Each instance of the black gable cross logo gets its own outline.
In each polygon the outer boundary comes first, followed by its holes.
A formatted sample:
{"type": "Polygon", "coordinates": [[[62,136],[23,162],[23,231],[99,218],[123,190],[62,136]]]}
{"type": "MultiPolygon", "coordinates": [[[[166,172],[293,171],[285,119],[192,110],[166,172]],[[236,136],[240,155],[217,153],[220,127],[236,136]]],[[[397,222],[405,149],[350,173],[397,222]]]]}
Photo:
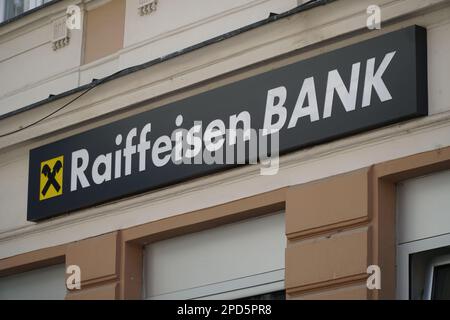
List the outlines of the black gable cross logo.
{"type": "Polygon", "coordinates": [[[40,182],[40,190],[39,199],[42,200],[48,199],[62,194],[63,184],[63,155],[43,162],[41,163],[40,182]]]}

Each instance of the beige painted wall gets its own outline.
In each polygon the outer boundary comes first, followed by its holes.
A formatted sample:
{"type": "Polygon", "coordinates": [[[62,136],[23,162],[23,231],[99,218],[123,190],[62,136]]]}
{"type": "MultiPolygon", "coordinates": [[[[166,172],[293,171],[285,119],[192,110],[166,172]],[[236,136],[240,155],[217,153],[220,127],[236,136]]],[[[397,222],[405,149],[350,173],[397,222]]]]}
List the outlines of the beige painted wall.
{"type": "Polygon", "coordinates": [[[203,0],[177,1],[159,1],[158,10],[150,15],[140,16],[138,12],[138,0],[66,0],[41,10],[0,28],[0,115],[28,105],[46,98],[51,94],[57,94],[111,74],[117,71],[173,52],[264,18],[271,12],[283,12],[297,5],[295,0],[240,0],[211,2],[203,0]],[[80,6],[84,19],[83,30],[71,30],[70,45],[55,51],[52,48],[52,21],[65,15],[66,7],[72,3],[80,6]]]}
{"type": "Polygon", "coordinates": [[[297,0],[240,0],[218,1],[212,5],[210,0],[201,0],[187,1],[183,0],[159,1],[155,12],[147,16],[139,17],[135,8],[140,0],[127,0],[126,23],[124,45],[127,49],[121,54],[121,62],[125,67],[162,56],[168,53],[182,49],[257,21],[267,18],[271,12],[276,13],[282,13],[297,6],[297,0]]]}
{"type": "MultiPolygon", "coordinates": [[[[0,258],[28,251],[78,240],[123,228],[215,205],[289,185],[294,185],[365,167],[371,164],[450,145],[450,119],[448,93],[440,79],[448,79],[449,60],[443,58],[448,51],[450,23],[449,7],[417,12],[417,16],[409,16],[403,20],[399,18],[395,24],[387,24],[382,33],[415,23],[428,27],[429,46],[430,108],[432,116],[322,145],[285,156],[281,160],[281,169],[278,175],[264,178],[255,167],[247,167],[179,185],[119,202],[88,209],[37,224],[26,222],[26,203],[28,163],[28,153],[30,149],[140,111],[148,109],[203,90],[284,64],[373,36],[370,31],[336,41],[334,36],[360,29],[365,20],[364,6],[370,1],[335,1],[328,7],[323,7],[279,21],[217,44],[114,81],[97,88],[89,95],[59,114],[28,130],[7,138],[0,138],[0,201],[0,258]],[[128,104],[157,96],[202,80],[309,45],[324,38],[332,39],[309,51],[300,51],[283,59],[222,80],[210,81],[208,85],[166,97],[132,110],[125,109],[128,104]],[[307,30],[313,26],[317,30],[314,34],[307,30]],[[103,117],[113,111],[119,111],[113,116],[103,117]],[[354,14],[349,16],[349,10],[354,10],[354,14]]],[[[57,107],[62,101],[58,102],[4,121],[0,121],[1,130],[11,129],[57,107]]],[[[384,11],[386,16],[391,18],[437,1],[412,1],[393,1],[384,11]]]]}
{"type": "MultiPolygon", "coordinates": [[[[146,246],[151,243],[169,239],[156,245],[173,244],[177,236],[189,237],[202,234],[202,230],[213,230],[228,223],[238,222],[241,227],[248,218],[259,217],[285,209],[287,242],[285,262],[285,286],[288,299],[395,299],[395,248],[396,184],[402,180],[450,169],[450,146],[435,150],[372,165],[366,168],[268,192],[211,207],[189,212],[150,222],[54,247],[42,249],[6,258],[0,260],[0,277],[64,262],[68,265],[78,265],[81,269],[81,289],[68,292],[67,299],[139,299],[143,297],[144,270],[143,255],[146,246]],[[379,265],[382,271],[381,290],[368,290],[365,285],[367,278],[366,267],[372,264],[379,265]],[[310,221],[312,213],[320,217],[305,227],[299,222],[310,221]],[[324,205],[323,198],[329,202],[324,205]]],[[[273,230],[279,246],[272,246],[257,242],[268,240],[258,236],[253,243],[273,251],[277,256],[284,242],[283,222],[278,215],[278,232],[273,230]]],[[[256,271],[257,267],[250,264],[248,272],[256,271]]],[[[272,220],[266,227],[275,226],[272,220]]],[[[65,278],[60,278],[61,285],[65,278]]]]}
{"type": "Polygon", "coordinates": [[[0,27],[0,115],[24,106],[46,98],[51,94],[61,93],[78,85],[78,77],[73,73],[73,69],[79,67],[81,58],[82,32],[71,32],[70,45],[56,51],[52,50],[52,21],[63,16],[67,5],[73,3],[78,3],[78,0],[72,0],[65,3],[58,3],[15,22],[0,27]]]}
{"type": "MultiPolygon", "coordinates": [[[[149,15],[139,16],[137,8],[138,0],[67,0],[0,28],[0,76],[0,89],[0,115],[46,98],[51,94],[57,94],[131,66],[174,52],[205,40],[267,17],[270,12],[283,12],[296,6],[297,0],[243,0],[221,1],[212,6],[205,0],[181,1],[160,1],[156,11],[149,15]],[[51,21],[63,15],[68,4],[80,4],[83,13],[87,10],[91,12],[91,23],[85,26],[91,30],[86,37],[86,53],[83,44],[83,31],[72,30],[70,45],[54,52],[51,48],[51,21]],[[103,30],[111,15],[100,13],[117,6],[112,3],[124,2],[124,8],[112,10],[116,15],[121,11],[125,20],[103,30]],[[22,72],[15,72],[19,66],[22,72]],[[203,8],[196,11],[192,8],[203,8]]],[[[311,43],[363,28],[365,24],[366,14],[365,9],[372,1],[340,0],[323,8],[313,9],[320,14],[304,13],[294,29],[286,29],[284,44],[265,52],[258,50],[251,51],[252,56],[248,62],[261,60],[271,56],[306,46],[311,43]],[[294,33],[302,36],[292,37],[294,33]]],[[[435,91],[430,97],[432,102],[441,95],[446,99],[450,98],[450,92],[441,86],[450,68],[450,63],[442,65],[441,60],[446,61],[445,56],[449,46],[448,42],[442,42],[441,48],[428,52],[432,55],[436,55],[435,65],[430,65],[431,70],[436,70],[436,75],[430,82],[435,91]]],[[[419,10],[424,7],[446,1],[440,0],[420,0],[400,1],[377,0],[382,7],[383,18],[386,22],[391,18],[419,10]]],[[[439,32],[446,34],[448,30],[442,17],[436,19],[434,26],[435,32],[430,41],[440,37],[439,32]]],[[[270,32],[265,35],[269,39],[277,37],[277,33],[270,32]]],[[[439,105],[436,110],[441,111],[447,107],[439,105]]],[[[119,16],[115,21],[122,21],[119,16]]]]}

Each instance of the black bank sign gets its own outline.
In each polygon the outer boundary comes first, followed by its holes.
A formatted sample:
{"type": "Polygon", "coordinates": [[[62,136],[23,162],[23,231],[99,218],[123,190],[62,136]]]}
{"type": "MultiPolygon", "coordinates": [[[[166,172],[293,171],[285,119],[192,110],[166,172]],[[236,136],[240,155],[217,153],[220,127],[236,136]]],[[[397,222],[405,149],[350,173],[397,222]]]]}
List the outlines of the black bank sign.
{"type": "Polygon", "coordinates": [[[352,134],[427,114],[426,33],[424,29],[414,26],[289,65],[194,96],[31,150],[30,155],[28,200],[28,220],[35,221],[176,183],[236,166],[227,162],[213,161],[222,150],[238,144],[239,138],[248,147],[253,139],[278,136],[280,154],[352,134]],[[231,136],[226,132],[236,129],[248,130],[252,128],[263,134],[231,136]],[[196,159],[192,162],[178,161],[182,158],[196,159]]]}

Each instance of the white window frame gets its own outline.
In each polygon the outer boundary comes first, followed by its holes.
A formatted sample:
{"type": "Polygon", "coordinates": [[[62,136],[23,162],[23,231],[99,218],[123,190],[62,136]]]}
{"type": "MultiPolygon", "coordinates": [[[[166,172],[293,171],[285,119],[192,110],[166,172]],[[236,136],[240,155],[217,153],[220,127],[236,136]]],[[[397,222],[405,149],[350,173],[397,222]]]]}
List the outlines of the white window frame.
{"type": "Polygon", "coordinates": [[[28,0],[28,3],[25,3],[26,6],[23,7],[25,7],[25,11],[33,9],[41,5],[42,4],[42,0],[28,0]]]}
{"type": "Polygon", "coordinates": [[[26,11],[29,10],[39,7],[43,5],[52,1],[54,0],[27,0],[29,1],[27,7],[26,11]]]}
{"type": "Polygon", "coordinates": [[[429,300],[433,299],[432,298],[432,294],[434,283],[434,274],[435,268],[441,266],[450,264],[450,255],[446,254],[448,255],[441,255],[434,258],[427,267],[425,284],[424,293],[424,299],[429,300]]]}
{"type": "MultiPolygon", "coordinates": [[[[224,280],[170,292],[166,292],[161,294],[151,296],[147,291],[147,286],[143,284],[142,297],[148,300],[205,300],[218,299],[229,300],[238,299],[270,293],[285,290],[285,267],[283,262],[283,265],[275,266],[260,273],[253,274],[231,279],[224,280]]],[[[255,220],[268,218],[281,215],[285,224],[285,211],[284,210],[257,217],[256,217],[229,224],[233,225],[250,222],[255,220]]],[[[146,270],[149,270],[148,260],[144,258],[143,265],[143,279],[146,279],[146,270]]],[[[285,236],[283,231],[283,238],[285,236]]]]}
{"type": "Polygon", "coordinates": [[[450,233],[426,239],[424,239],[398,245],[397,250],[397,299],[407,300],[409,299],[410,283],[410,266],[409,268],[410,255],[420,252],[450,246],[450,233]]]}
{"type": "Polygon", "coordinates": [[[5,4],[6,6],[5,1],[7,0],[0,0],[0,23],[4,21],[5,19],[5,4]]]}
{"type": "Polygon", "coordinates": [[[41,6],[47,2],[50,2],[47,0],[48,1],[40,0],[24,0],[24,12],[28,11],[41,6]]]}
{"type": "MultiPolygon", "coordinates": [[[[264,294],[276,291],[285,290],[285,284],[284,280],[285,276],[285,268],[281,269],[237,279],[206,285],[188,289],[147,298],[149,300],[184,300],[188,299],[197,300],[205,300],[218,299],[229,300],[264,294]]],[[[146,297],[146,293],[144,292],[144,297],[146,297]]]]}

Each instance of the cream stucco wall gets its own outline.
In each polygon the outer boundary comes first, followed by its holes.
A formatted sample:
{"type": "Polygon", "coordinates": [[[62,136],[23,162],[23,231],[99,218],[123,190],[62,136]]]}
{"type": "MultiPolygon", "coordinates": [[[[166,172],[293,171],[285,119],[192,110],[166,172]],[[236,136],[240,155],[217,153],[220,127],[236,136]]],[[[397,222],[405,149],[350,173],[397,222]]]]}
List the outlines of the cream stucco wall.
{"type": "MultiPolygon", "coordinates": [[[[212,6],[210,1],[201,0],[181,1],[159,1],[157,10],[150,15],[140,16],[138,12],[138,0],[66,0],[55,4],[0,28],[0,115],[4,114],[44,99],[51,94],[57,94],[90,82],[95,78],[101,78],[122,69],[139,64],[182,49],[265,18],[272,12],[278,13],[286,11],[298,5],[296,0],[248,0],[216,1],[212,6]],[[112,1],[123,1],[125,8],[125,24],[123,32],[124,40],[123,46],[111,53],[93,60],[90,57],[84,65],[85,45],[84,23],[81,30],[71,30],[69,45],[54,51],[52,47],[52,21],[65,15],[66,8],[73,3],[81,8],[82,16],[86,17],[86,11],[96,10],[103,5],[106,5],[112,1]]],[[[97,57],[96,53],[89,52],[88,56],[97,57]]]]}
{"type": "Polygon", "coordinates": [[[65,3],[59,3],[42,10],[11,23],[0,27],[0,115],[46,98],[51,94],[57,94],[78,86],[78,77],[74,71],[79,67],[81,58],[82,32],[71,32],[70,45],[56,51],[52,50],[52,21],[63,16],[67,5],[81,2],[76,0],[65,3]]]}

